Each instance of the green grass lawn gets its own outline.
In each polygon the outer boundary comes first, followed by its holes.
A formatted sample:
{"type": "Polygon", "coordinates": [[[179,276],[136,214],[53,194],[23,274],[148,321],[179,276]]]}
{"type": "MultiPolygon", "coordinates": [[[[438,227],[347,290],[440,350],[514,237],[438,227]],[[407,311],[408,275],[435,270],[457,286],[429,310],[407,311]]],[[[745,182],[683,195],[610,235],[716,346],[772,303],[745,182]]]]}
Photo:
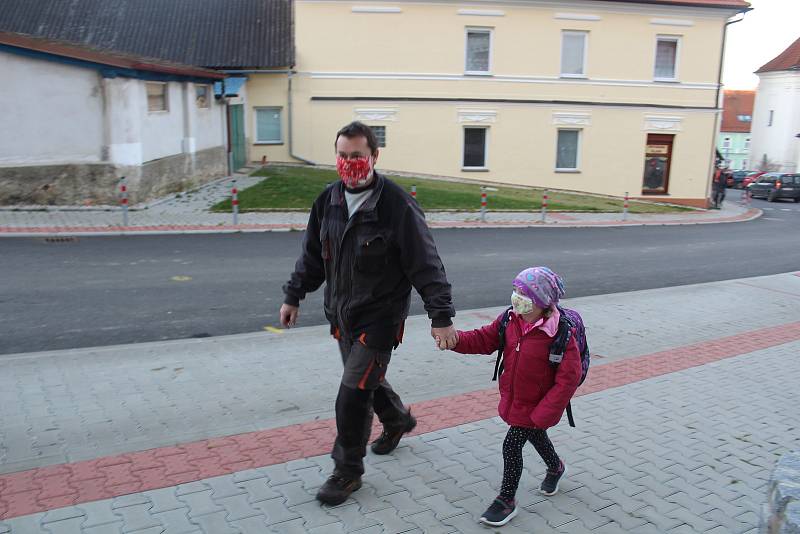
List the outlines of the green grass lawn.
{"type": "MultiPolygon", "coordinates": [[[[269,178],[239,193],[240,211],[267,209],[309,209],[315,199],[328,183],[339,180],[335,170],[295,167],[270,166],[253,173],[254,176],[265,176],[269,178]]],[[[418,201],[423,209],[480,210],[480,186],[476,185],[417,178],[389,176],[408,192],[416,184],[418,201]]],[[[586,195],[549,191],[548,209],[552,211],[587,212],[618,212],[622,210],[622,200],[586,195]]],[[[540,210],[543,189],[525,189],[497,186],[498,191],[488,191],[488,210],[540,210]]],[[[689,209],[652,203],[631,202],[629,212],[634,213],[664,213],[682,211],[689,209]]],[[[214,205],[213,211],[231,211],[231,203],[229,199],[214,205]]]]}

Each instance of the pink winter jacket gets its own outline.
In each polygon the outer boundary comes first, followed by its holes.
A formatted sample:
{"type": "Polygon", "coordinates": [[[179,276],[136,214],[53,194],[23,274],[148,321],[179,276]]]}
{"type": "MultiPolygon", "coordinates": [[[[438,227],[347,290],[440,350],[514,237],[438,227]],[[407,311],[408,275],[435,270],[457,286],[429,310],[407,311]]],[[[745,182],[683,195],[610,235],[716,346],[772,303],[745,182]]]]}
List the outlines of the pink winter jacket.
{"type": "MultiPolygon", "coordinates": [[[[570,339],[562,361],[556,368],[549,363],[549,349],[553,339],[539,328],[535,328],[526,334],[522,334],[521,318],[512,316],[505,333],[504,358],[504,371],[499,380],[500,399],[498,410],[500,416],[508,425],[545,429],[558,423],[568,403],[578,387],[582,372],[579,351],[574,338],[570,339]]],[[[502,315],[490,324],[474,331],[458,331],[459,341],[454,351],[465,354],[490,354],[499,348],[499,329],[502,315]]]]}

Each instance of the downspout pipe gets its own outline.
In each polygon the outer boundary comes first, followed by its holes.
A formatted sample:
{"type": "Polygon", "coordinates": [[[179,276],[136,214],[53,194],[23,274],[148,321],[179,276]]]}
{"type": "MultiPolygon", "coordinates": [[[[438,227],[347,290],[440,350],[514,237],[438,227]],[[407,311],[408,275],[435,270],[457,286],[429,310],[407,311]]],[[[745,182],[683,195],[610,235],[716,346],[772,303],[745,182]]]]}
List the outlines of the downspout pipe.
{"type": "Polygon", "coordinates": [[[715,115],[715,119],[714,128],[712,136],[712,148],[711,153],[713,154],[711,171],[709,174],[709,181],[707,187],[707,198],[709,198],[712,179],[716,165],[717,139],[720,126],[720,117],[722,109],[720,106],[720,96],[722,88],[722,78],[726,39],[728,26],[732,24],[737,23],[743,20],[745,14],[754,8],[747,8],[738,12],[742,17],[735,20],[730,20],[725,23],[723,29],[722,39],[719,63],[717,83],[717,88],[715,94],[715,101],[714,106],[718,111],[715,115]]]}
{"type": "Polygon", "coordinates": [[[300,161],[309,165],[316,165],[314,162],[299,156],[294,153],[293,142],[293,111],[292,88],[292,83],[293,75],[295,72],[293,68],[288,71],[288,83],[287,106],[287,122],[288,148],[290,157],[300,161]]]}

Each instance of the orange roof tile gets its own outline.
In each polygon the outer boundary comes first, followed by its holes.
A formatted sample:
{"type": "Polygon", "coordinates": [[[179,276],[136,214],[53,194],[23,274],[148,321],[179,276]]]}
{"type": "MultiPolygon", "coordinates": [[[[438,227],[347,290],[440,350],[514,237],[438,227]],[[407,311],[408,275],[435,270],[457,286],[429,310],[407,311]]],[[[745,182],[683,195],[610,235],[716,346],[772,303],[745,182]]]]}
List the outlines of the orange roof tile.
{"type": "Polygon", "coordinates": [[[720,132],[746,133],[751,131],[751,123],[754,104],[755,91],[735,90],[724,90],[723,113],[722,122],[720,132]],[[751,120],[742,121],[739,117],[750,117],[751,120]]]}
{"type": "Polygon", "coordinates": [[[800,37],[796,41],[780,54],[757,70],[756,73],[771,72],[789,70],[796,70],[800,69],[800,37]]]}

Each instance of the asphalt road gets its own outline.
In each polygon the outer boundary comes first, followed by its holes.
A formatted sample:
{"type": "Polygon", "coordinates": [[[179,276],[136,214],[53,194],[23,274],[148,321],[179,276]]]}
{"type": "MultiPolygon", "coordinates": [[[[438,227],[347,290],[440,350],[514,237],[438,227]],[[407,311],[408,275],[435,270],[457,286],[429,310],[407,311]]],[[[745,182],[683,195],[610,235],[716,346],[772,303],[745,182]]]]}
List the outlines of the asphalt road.
{"type": "MultiPolygon", "coordinates": [[[[300,232],[281,233],[165,236],[95,237],[57,243],[35,238],[0,238],[0,354],[251,332],[277,325],[277,312],[282,301],[281,286],[294,265],[302,236],[300,232]]],[[[755,206],[768,209],[760,220],[744,223],[687,226],[568,229],[454,229],[433,231],[454,290],[454,301],[458,310],[502,305],[508,301],[512,276],[529,265],[546,264],[565,277],[568,297],[573,297],[672,286],[800,270],[800,203],[754,201],[755,206]]],[[[302,303],[300,325],[323,324],[320,290],[302,303]]],[[[423,313],[421,300],[415,293],[411,313],[423,313]]]]}

